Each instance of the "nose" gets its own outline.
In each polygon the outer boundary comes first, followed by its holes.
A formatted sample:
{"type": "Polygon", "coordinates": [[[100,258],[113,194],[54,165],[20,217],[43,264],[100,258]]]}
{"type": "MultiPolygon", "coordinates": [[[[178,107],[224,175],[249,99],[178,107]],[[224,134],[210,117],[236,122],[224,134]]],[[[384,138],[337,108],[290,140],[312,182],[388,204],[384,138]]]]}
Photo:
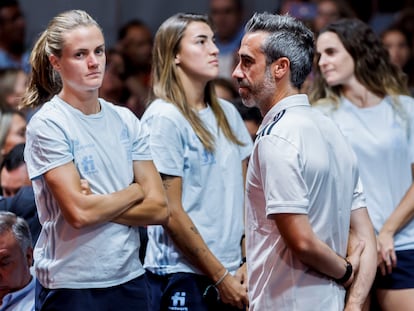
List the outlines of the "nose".
{"type": "Polygon", "coordinates": [[[88,60],[88,66],[90,67],[94,67],[98,66],[99,63],[98,62],[97,56],[92,53],[92,54],[89,55],[88,60]]]}
{"type": "Polygon", "coordinates": [[[232,77],[238,80],[242,79],[243,77],[243,73],[240,66],[240,62],[238,62],[238,63],[234,69],[232,75],[232,77]]]}
{"type": "Polygon", "coordinates": [[[211,54],[216,55],[218,55],[219,51],[218,47],[217,46],[214,42],[212,42],[211,47],[211,54]]]}
{"type": "Polygon", "coordinates": [[[326,59],[324,55],[325,54],[320,54],[318,62],[318,66],[320,66],[320,67],[324,65],[325,63],[326,65],[326,59]]]}

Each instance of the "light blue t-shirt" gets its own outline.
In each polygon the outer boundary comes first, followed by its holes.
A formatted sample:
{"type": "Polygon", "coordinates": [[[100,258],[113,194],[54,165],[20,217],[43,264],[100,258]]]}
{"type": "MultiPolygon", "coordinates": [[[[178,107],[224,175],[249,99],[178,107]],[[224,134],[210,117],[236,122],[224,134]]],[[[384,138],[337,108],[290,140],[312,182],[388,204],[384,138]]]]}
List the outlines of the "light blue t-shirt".
{"type": "MultiPolygon", "coordinates": [[[[341,97],[341,103],[337,109],[333,106],[315,106],[335,121],[352,146],[357,156],[360,173],[366,197],[369,214],[377,234],[382,227],[384,223],[395,209],[413,182],[411,166],[414,162],[414,99],[407,96],[398,96],[403,113],[398,113],[393,109],[390,97],[385,97],[379,104],[372,107],[360,108],[353,104],[347,98],[341,97]]],[[[394,236],[395,250],[401,250],[414,249],[414,221],[412,220],[394,236]]]]}
{"type": "MultiPolygon", "coordinates": [[[[244,214],[243,210],[244,184],[242,170],[242,161],[250,155],[252,144],[251,138],[239,113],[230,102],[220,101],[221,106],[233,131],[245,146],[240,146],[228,141],[217,126],[217,121],[210,106],[198,112],[199,117],[215,138],[215,153],[210,153],[205,149],[189,123],[174,105],[161,100],[156,100],[147,109],[142,118],[142,122],[148,125],[150,133],[150,144],[153,158],[158,171],[164,174],[182,177],[182,201],[183,207],[192,220],[211,251],[229,271],[235,271],[239,266],[241,255],[240,241],[244,230],[243,220],[244,214]]],[[[165,274],[179,272],[189,272],[200,273],[196,267],[192,266],[177,248],[161,226],[148,226],[149,240],[144,267],[157,274],[165,274]]]]}
{"type": "Polygon", "coordinates": [[[42,175],[52,169],[73,161],[81,177],[87,180],[93,193],[102,194],[111,193],[125,188],[134,180],[133,161],[151,159],[148,141],[148,133],[137,118],[126,108],[113,105],[100,98],[101,112],[91,115],[85,115],[56,96],[52,100],[44,104],[40,110],[33,116],[28,125],[25,157],[30,177],[33,182],[35,197],[42,229],[34,251],[34,259],[37,278],[45,288],[100,288],[114,286],[124,283],[144,273],[143,269],[138,257],[138,252],[140,245],[138,228],[109,222],[80,229],[73,228],[64,218],[60,209],[42,175]]]}

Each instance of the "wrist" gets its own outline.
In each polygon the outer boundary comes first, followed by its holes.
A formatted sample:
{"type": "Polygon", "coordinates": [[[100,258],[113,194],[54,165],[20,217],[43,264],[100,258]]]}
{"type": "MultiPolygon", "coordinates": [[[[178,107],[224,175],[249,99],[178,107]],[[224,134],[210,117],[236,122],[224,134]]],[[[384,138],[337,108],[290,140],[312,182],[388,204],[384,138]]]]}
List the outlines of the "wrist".
{"type": "Polygon", "coordinates": [[[213,285],[216,287],[221,284],[229,273],[230,272],[226,269],[224,273],[220,278],[221,279],[217,280],[215,284],[213,285]]]}
{"type": "Polygon", "coordinates": [[[353,268],[351,263],[345,258],[344,259],[346,263],[345,269],[346,268],[344,275],[340,278],[336,279],[334,279],[337,283],[343,285],[347,283],[351,278],[353,274],[353,268]]]}
{"type": "Polygon", "coordinates": [[[378,234],[379,236],[382,235],[386,235],[391,236],[393,237],[395,233],[395,232],[396,231],[391,228],[384,227],[382,228],[381,229],[378,234]]]}

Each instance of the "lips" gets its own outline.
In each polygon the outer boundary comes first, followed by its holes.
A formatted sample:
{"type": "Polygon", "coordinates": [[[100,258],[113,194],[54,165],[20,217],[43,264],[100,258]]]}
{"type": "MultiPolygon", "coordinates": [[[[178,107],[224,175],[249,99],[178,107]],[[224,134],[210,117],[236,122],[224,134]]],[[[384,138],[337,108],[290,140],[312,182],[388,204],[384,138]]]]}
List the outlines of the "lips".
{"type": "Polygon", "coordinates": [[[239,88],[249,88],[250,87],[247,83],[239,82],[239,88]]]}
{"type": "Polygon", "coordinates": [[[93,73],[90,73],[86,76],[92,76],[99,75],[102,73],[100,72],[91,72],[93,73]]]}

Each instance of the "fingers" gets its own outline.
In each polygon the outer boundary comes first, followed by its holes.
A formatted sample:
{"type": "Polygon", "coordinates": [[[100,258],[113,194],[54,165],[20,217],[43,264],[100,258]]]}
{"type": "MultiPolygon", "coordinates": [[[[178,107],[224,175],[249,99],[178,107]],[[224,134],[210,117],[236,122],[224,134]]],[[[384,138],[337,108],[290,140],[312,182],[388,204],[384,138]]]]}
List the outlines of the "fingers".
{"type": "Polygon", "coordinates": [[[246,284],[242,284],[233,276],[228,278],[223,282],[219,286],[220,295],[221,299],[224,303],[229,304],[238,308],[243,309],[248,303],[248,299],[247,288],[246,284]]]}
{"type": "Polygon", "coordinates": [[[365,247],[365,242],[363,241],[359,241],[358,243],[353,246],[347,258],[350,262],[352,265],[355,272],[358,271],[359,267],[360,259],[362,253],[365,247]]]}
{"type": "Polygon", "coordinates": [[[397,263],[397,259],[396,254],[394,249],[393,249],[386,251],[382,251],[381,254],[379,262],[379,267],[382,275],[384,275],[392,273],[392,269],[396,267],[397,263]]]}

